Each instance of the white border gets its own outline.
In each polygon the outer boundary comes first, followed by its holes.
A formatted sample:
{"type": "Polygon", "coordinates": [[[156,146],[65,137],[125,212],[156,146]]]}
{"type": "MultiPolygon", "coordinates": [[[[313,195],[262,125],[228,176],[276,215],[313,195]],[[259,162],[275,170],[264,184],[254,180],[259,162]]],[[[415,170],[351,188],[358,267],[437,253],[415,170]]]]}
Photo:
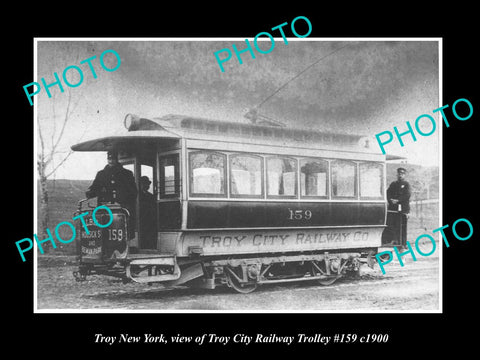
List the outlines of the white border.
{"type": "MultiPolygon", "coordinates": [[[[33,301],[34,313],[253,313],[275,313],[279,314],[298,313],[357,313],[361,314],[374,313],[443,313],[443,249],[441,235],[440,234],[438,243],[439,251],[439,310],[419,310],[415,309],[407,310],[302,310],[170,310],[155,310],[91,309],[38,309],[37,302],[37,246],[33,246],[34,286],[33,301]]],[[[112,37],[102,38],[89,37],[81,38],[55,37],[33,38],[34,54],[34,72],[33,81],[37,83],[37,42],[42,41],[116,41],[120,42],[127,41],[235,41],[253,40],[253,37],[230,37],[196,38],[183,37],[161,38],[112,37]]],[[[443,37],[397,37],[393,38],[387,37],[357,38],[346,37],[324,38],[293,38],[287,37],[287,41],[321,41],[325,42],[338,41],[346,42],[393,41],[433,41],[438,42],[439,76],[439,106],[443,105],[443,37]]],[[[33,161],[34,181],[34,234],[38,228],[37,219],[37,184],[38,180],[37,163],[38,132],[37,123],[37,104],[35,100],[34,105],[34,157],[33,161]]],[[[439,226],[442,227],[443,211],[443,134],[443,126],[439,126],[440,130],[439,135],[439,226]]],[[[275,40],[283,40],[283,38],[274,37],[275,40]]],[[[262,38],[257,40],[264,41],[270,40],[262,38]]],[[[442,119],[440,118],[439,125],[442,119]]]]}

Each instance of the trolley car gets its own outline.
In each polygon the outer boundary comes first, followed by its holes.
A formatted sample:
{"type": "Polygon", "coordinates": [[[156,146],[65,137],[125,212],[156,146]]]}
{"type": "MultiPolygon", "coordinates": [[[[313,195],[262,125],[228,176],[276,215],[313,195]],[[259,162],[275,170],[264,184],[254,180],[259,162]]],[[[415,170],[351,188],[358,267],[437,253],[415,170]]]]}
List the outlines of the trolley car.
{"type": "MultiPolygon", "coordinates": [[[[113,203],[107,204],[115,217],[108,228],[99,228],[91,220],[87,222],[91,235],[78,231],[79,270],[74,275],[80,281],[90,274],[102,274],[142,283],[160,282],[167,286],[183,284],[213,289],[225,284],[241,293],[251,292],[260,284],[306,280],[315,280],[324,285],[331,284],[341,277],[358,271],[362,264],[374,265],[374,256],[382,246],[382,234],[387,227],[386,174],[386,157],[370,148],[362,136],[321,132],[255,123],[237,123],[174,115],[147,119],[128,114],[124,121],[126,134],[104,137],[72,145],[73,151],[118,151],[121,165],[133,171],[137,184],[144,175],[152,179],[155,206],[146,213],[139,199],[133,212],[113,203]]],[[[96,206],[92,200],[80,200],[77,214],[96,206]]],[[[389,235],[391,245],[401,245],[401,236],[389,235]]]]}

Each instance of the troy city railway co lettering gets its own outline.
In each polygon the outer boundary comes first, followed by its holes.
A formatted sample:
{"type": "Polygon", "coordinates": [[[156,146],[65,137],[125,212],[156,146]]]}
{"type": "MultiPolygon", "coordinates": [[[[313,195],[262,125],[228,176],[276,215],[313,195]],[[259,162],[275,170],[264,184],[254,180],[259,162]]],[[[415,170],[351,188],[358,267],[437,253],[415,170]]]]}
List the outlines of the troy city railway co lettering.
{"type": "Polygon", "coordinates": [[[288,234],[275,234],[271,235],[261,234],[254,234],[253,236],[243,235],[222,236],[206,235],[199,235],[203,247],[238,247],[250,245],[257,246],[270,246],[276,245],[285,246],[289,240],[293,240],[295,244],[313,244],[341,242],[346,242],[350,240],[357,241],[366,241],[368,238],[368,232],[357,231],[355,232],[338,232],[316,233],[311,233],[299,232],[294,235],[288,234]]]}

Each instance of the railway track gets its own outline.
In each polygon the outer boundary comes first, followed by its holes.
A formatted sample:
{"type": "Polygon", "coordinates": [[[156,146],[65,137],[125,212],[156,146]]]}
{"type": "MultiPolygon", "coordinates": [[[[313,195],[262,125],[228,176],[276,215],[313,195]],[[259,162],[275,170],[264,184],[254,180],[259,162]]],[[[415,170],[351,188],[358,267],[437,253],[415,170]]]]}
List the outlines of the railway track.
{"type": "Polygon", "coordinates": [[[102,309],[109,311],[119,309],[123,311],[210,311],[297,311],[301,309],[307,311],[375,311],[384,309],[389,311],[402,310],[437,310],[439,306],[439,266],[438,259],[425,259],[415,262],[409,262],[403,267],[393,263],[384,276],[377,267],[374,271],[366,267],[358,278],[344,278],[329,286],[323,286],[313,282],[305,282],[263,285],[251,294],[239,294],[226,287],[211,290],[190,288],[183,286],[167,289],[161,285],[123,284],[117,280],[93,276],[88,281],[81,283],[71,281],[71,266],[43,268],[38,268],[38,309],[77,309],[98,311],[102,309]]]}

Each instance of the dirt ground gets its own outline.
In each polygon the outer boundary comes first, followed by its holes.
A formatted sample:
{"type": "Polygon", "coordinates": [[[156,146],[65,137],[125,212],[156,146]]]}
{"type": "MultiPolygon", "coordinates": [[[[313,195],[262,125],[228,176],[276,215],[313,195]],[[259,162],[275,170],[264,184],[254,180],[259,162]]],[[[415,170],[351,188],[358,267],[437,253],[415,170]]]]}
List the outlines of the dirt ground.
{"type": "Polygon", "coordinates": [[[183,311],[264,311],[282,312],[286,311],[345,312],[382,312],[386,311],[427,312],[440,312],[440,275],[439,258],[436,253],[428,257],[419,257],[415,263],[410,257],[402,268],[397,262],[386,265],[386,275],[382,274],[378,266],[373,269],[363,266],[360,278],[344,278],[329,286],[323,286],[313,281],[264,285],[251,294],[239,294],[226,287],[218,287],[214,290],[183,288],[166,289],[161,285],[150,285],[133,283],[123,284],[121,280],[95,275],[89,276],[85,282],[76,282],[72,274],[76,267],[72,257],[68,257],[51,259],[47,257],[40,259],[37,274],[37,308],[41,313],[64,309],[72,312],[89,310],[93,312],[158,311],[178,312],[183,311]]]}

